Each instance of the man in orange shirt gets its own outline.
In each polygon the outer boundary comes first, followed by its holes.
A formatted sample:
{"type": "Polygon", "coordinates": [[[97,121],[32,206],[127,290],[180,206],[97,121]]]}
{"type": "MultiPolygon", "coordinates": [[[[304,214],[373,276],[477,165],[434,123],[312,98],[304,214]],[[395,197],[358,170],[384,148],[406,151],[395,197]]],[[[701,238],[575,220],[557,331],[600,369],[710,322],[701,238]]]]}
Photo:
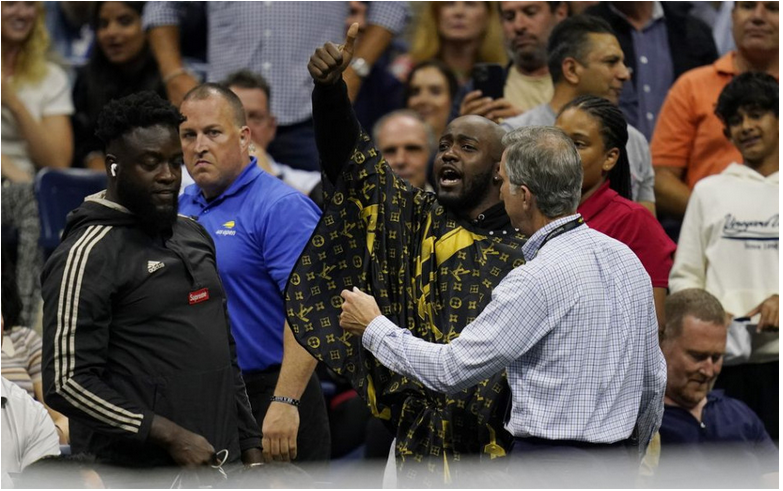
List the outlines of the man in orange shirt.
{"type": "Polygon", "coordinates": [[[676,81],[664,102],[651,143],[652,158],[656,173],[655,183],[656,205],[659,211],[680,220],[683,216],[693,187],[701,178],[722,172],[732,161],[740,161],[739,152],[724,135],[723,125],[714,113],[715,104],[721,91],[735,75],[748,71],[763,71],[778,78],[778,2],[736,2],[732,12],[733,34],[737,49],[723,56],[713,64],[688,71],[676,81]]]}

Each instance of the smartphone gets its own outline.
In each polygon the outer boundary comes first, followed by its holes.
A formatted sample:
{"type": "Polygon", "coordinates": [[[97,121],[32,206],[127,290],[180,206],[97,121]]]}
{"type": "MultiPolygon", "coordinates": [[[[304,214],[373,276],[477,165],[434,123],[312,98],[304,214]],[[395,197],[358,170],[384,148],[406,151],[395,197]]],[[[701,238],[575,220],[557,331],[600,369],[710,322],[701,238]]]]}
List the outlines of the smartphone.
{"type": "Polygon", "coordinates": [[[478,63],[474,65],[472,76],[473,86],[474,90],[481,90],[484,97],[490,97],[493,99],[498,99],[503,97],[503,91],[505,83],[505,71],[502,65],[495,63],[478,63]]]}

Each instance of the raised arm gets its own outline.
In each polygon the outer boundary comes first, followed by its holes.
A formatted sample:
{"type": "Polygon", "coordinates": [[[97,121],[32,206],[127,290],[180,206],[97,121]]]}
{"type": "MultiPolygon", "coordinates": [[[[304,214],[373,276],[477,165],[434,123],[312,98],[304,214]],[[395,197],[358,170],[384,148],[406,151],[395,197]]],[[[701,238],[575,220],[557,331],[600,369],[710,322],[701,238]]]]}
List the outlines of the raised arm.
{"type": "Polygon", "coordinates": [[[359,136],[360,127],[350,103],[346,85],[342,78],[342,74],[349,65],[353,56],[354,43],[358,32],[358,24],[353,24],[349,29],[344,45],[338,46],[332,43],[327,43],[322,47],[317,49],[308,64],[308,70],[315,83],[313,94],[313,114],[316,142],[323,168],[327,177],[332,183],[336,181],[342,167],[348,160],[359,136]]]}

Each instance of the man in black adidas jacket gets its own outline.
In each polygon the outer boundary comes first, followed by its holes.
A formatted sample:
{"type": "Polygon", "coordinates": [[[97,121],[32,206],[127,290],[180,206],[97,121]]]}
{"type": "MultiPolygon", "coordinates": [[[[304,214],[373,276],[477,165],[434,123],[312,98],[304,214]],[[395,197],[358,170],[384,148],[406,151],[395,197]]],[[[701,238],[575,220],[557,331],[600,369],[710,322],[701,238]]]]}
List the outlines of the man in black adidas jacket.
{"type": "Polygon", "coordinates": [[[227,462],[241,459],[246,465],[261,462],[260,433],[252,414],[236,359],[234,342],[229,329],[225,295],[216,270],[214,245],[208,234],[195,221],[177,215],[177,196],[180,185],[182,157],[178,129],[183,117],[174,107],[149,91],[108,103],[99,117],[97,134],[105,143],[108,190],[90,197],[69,216],[62,243],[47,262],[42,275],[44,305],[43,379],[46,403],[70,417],[72,452],[90,452],[100,461],[129,466],[201,466],[223,461],[228,450],[227,462]]]}

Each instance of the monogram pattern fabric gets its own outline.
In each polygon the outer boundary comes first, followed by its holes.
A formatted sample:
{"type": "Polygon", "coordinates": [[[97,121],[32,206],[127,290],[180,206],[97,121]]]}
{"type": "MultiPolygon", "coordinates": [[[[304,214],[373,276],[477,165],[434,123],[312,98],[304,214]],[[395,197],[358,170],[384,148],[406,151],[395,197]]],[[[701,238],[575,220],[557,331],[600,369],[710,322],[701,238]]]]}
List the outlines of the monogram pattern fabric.
{"type": "Polygon", "coordinates": [[[504,373],[499,373],[473,387],[449,396],[428,390],[418,382],[389,371],[362,347],[360,339],[344,331],[339,325],[342,290],[357,287],[375,297],[383,314],[398,325],[408,329],[416,336],[434,343],[449,343],[490,302],[492,290],[512,268],[522,263],[522,234],[490,236],[453,215],[437,202],[435,195],[413,187],[395,175],[363,132],[349,163],[345,165],[320,222],[292,272],[286,294],[287,319],[297,339],[314,356],[339,374],[348,378],[374,415],[390,424],[397,436],[396,456],[400,483],[429,487],[447,485],[459,470],[456,464],[463,454],[481,454],[489,458],[503,457],[512,439],[502,426],[510,394],[504,373]]]}

